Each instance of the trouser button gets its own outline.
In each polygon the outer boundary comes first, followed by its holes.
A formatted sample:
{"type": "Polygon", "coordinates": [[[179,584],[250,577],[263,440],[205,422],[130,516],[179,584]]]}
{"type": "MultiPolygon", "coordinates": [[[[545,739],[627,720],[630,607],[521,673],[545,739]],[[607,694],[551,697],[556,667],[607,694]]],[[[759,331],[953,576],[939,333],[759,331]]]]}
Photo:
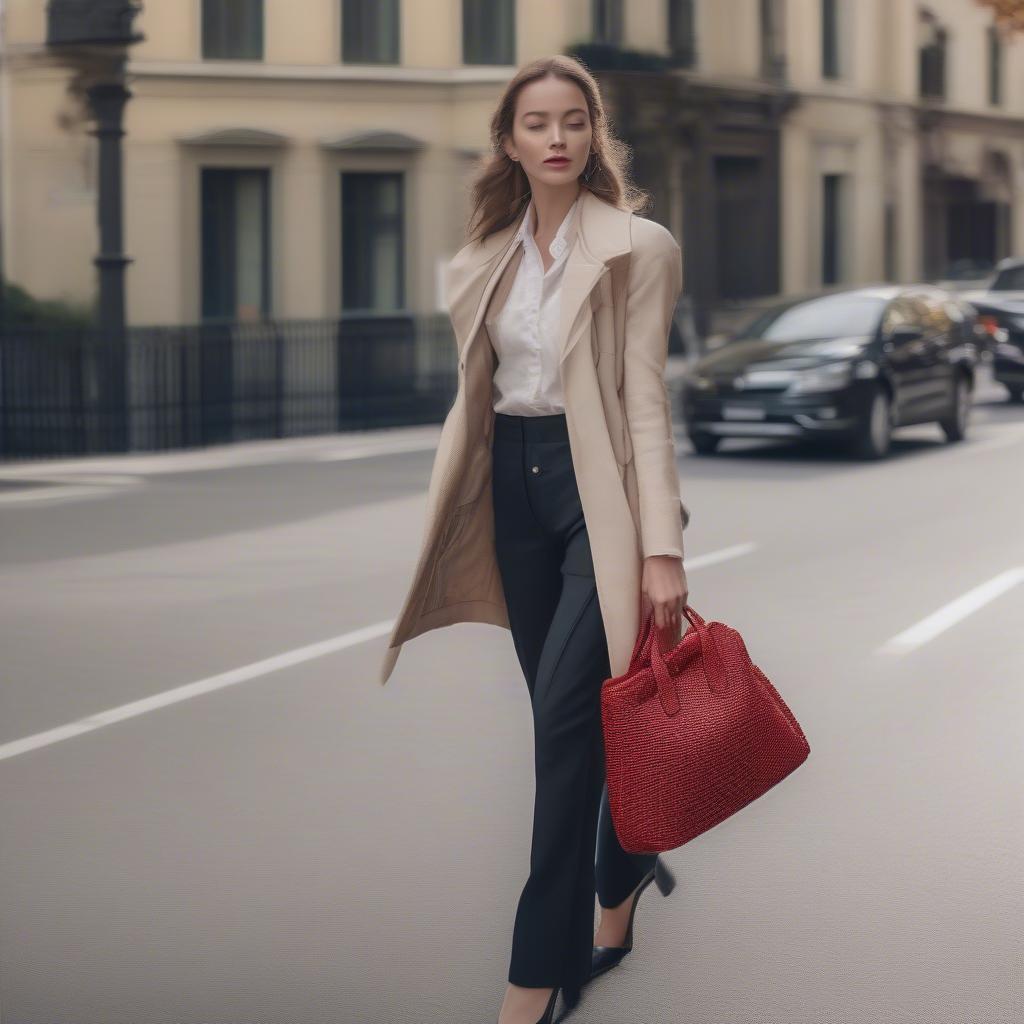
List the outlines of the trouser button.
{"type": "Polygon", "coordinates": [[[532,468],[532,472],[537,475],[540,471],[540,467],[536,465],[535,464],[532,468]]]}

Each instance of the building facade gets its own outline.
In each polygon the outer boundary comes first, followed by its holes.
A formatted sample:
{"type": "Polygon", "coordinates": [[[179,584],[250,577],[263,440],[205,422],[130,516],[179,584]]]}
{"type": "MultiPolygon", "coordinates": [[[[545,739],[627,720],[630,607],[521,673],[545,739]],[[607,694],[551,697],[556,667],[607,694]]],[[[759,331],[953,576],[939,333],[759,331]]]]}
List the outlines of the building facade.
{"type": "MultiPolygon", "coordinates": [[[[702,332],[712,329],[717,314],[774,296],[832,284],[941,277],[950,266],[987,265],[1024,247],[1024,44],[995,32],[989,11],[969,0],[314,0],[147,0],[135,23],[146,39],[131,50],[123,175],[128,321],[136,325],[431,313],[442,309],[441,268],[463,241],[471,166],[486,148],[489,116],[513,68],[539,55],[578,48],[601,82],[616,129],[634,148],[634,175],[655,199],[651,213],[684,244],[686,284],[702,332]]],[[[47,49],[45,0],[5,0],[0,78],[0,199],[4,275],[38,297],[89,301],[95,289],[96,143],[69,88],[69,72],[47,49]]]]}

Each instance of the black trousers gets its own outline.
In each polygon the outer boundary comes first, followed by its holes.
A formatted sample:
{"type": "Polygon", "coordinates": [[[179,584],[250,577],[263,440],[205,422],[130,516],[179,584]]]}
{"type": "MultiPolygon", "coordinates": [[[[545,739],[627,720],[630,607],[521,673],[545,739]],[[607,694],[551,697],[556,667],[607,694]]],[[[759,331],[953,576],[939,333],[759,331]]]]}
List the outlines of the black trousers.
{"type": "Polygon", "coordinates": [[[614,831],[608,807],[600,701],[601,684],[611,673],[588,536],[575,475],[564,415],[520,416],[496,413],[492,438],[493,469],[492,480],[496,553],[515,649],[527,683],[533,712],[536,784],[530,870],[517,907],[508,980],[525,987],[581,987],[590,975],[595,893],[602,907],[613,907],[624,901],[654,864],[656,857],[623,852],[614,831]]]}

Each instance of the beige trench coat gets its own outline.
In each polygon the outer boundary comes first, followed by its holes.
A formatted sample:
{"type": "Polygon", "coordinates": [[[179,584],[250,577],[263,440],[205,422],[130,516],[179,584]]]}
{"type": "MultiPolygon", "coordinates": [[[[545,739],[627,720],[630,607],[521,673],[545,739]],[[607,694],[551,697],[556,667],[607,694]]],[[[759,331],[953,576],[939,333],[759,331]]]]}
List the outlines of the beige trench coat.
{"type": "MultiPolygon", "coordinates": [[[[642,561],[651,554],[683,555],[683,532],[690,515],[681,499],[664,371],[671,320],[682,285],[681,249],[669,231],[656,222],[614,207],[583,187],[573,218],[574,240],[564,269],[557,340],[570,448],[591,547],[597,590],[613,676],[625,672],[639,629],[642,561]]],[[[430,479],[419,558],[381,666],[379,683],[387,683],[404,642],[429,630],[459,622],[482,622],[510,628],[495,552],[491,483],[492,379],[497,359],[488,330],[508,294],[524,248],[514,243],[520,221],[458,251],[446,269],[446,294],[459,357],[457,394],[442,429],[430,479]]]]}

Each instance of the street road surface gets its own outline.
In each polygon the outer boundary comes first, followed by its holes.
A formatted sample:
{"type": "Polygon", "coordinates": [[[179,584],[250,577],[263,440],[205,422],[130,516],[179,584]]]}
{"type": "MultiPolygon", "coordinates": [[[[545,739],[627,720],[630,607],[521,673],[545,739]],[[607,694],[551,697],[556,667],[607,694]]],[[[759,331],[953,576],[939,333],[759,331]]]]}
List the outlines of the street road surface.
{"type": "MultiPolygon", "coordinates": [[[[409,641],[386,688],[377,684],[378,667],[418,551],[437,426],[176,453],[0,467],[0,1019],[5,1024],[386,1024],[495,1021],[505,985],[515,904],[527,874],[533,797],[532,728],[528,698],[508,630],[463,623],[409,641]]],[[[666,856],[680,883],[667,900],[649,888],[636,914],[634,954],[586,990],[573,1022],[725,1024],[1011,1024],[1024,1018],[1022,959],[1024,640],[1024,413],[993,387],[980,389],[968,441],[948,446],[935,425],[897,433],[891,458],[875,464],[772,442],[727,442],[720,456],[699,459],[679,437],[680,481],[693,517],[686,534],[690,602],[705,616],[734,624],[806,729],[812,755],[796,773],[728,821],[666,856]]]]}

